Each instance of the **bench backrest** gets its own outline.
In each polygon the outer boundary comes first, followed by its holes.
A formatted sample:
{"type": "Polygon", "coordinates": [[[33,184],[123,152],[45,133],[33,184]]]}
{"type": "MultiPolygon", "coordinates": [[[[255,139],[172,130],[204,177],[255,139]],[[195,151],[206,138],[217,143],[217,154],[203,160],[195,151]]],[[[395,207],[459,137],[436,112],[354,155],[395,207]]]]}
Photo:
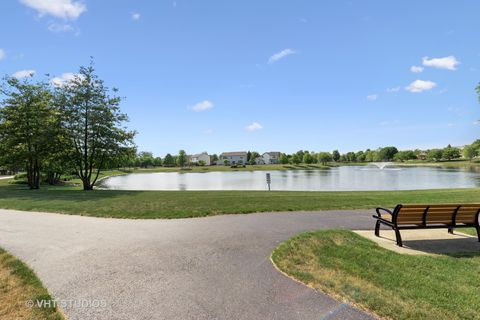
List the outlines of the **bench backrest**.
{"type": "Polygon", "coordinates": [[[445,224],[451,225],[460,224],[476,225],[480,209],[480,204],[443,204],[439,205],[399,205],[394,209],[393,218],[397,225],[407,225],[411,224],[420,225],[445,224]]]}

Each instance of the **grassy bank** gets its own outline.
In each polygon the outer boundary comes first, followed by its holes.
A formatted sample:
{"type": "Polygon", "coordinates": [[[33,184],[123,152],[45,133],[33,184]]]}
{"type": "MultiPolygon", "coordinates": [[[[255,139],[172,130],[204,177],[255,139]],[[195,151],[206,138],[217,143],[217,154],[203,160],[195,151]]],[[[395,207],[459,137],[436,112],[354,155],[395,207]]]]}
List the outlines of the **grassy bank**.
{"type": "Polygon", "coordinates": [[[346,299],[372,311],[381,316],[396,319],[480,319],[478,308],[480,304],[480,272],[480,253],[476,253],[453,256],[412,256],[395,253],[382,248],[370,241],[348,231],[329,230],[302,234],[280,245],[273,253],[272,260],[281,270],[314,288],[320,289],[339,298],[346,299]]]}
{"type": "Polygon", "coordinates": [[[49,301],[52,299],[47,291],[31,269],[2,249],[0,249],[0,319],[32,319],[61,320],[65,318],[56,307],[46,308],[41,308],[37,305],[32,307],[28,304],[38,300],[49,301]]]}
{"type": "Polygon", "coordinates": [[[0,180],[0,208],[34,211],[55,212],[61,213],[105,217],[128,218],[178,218],[208,216],[222,214],[230,214],[271,211],[303,211],[337,209],[349,209],[372,208],[379,206],[391,207],[399,203],[437,203],[460,202],[477,202],[480,197],[480,189],[459,189],[404,191],[341,192],[302,192],[280,191],[271,192],[263,191],[119,191],[107,190],[81,191],[75,188],[42,186],[41,190],[27,190],[24,185],[13,185],[4,180],[0,180]]]}
{"type": "Polygon", "coordinates": [[[138,168],[131,168],[127,170],[133,173],[164,172],[218,172],[220,171],[225,172],[233,171],[231,172],[240,171],[260,171],[293,170],[309,170],[328,169],[331,167],[318,164],[284,164],[268,164],[264,165],[247,165],[244,167],[233,167],[221,165],[205,166],[176,167],[160,167],[138,168]]]}

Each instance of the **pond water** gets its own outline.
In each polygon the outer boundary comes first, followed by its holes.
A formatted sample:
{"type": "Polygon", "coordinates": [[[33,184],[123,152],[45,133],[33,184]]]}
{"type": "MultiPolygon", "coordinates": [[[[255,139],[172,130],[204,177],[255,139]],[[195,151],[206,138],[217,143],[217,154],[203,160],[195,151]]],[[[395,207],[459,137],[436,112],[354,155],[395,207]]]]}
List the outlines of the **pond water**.
{"type": "MultiPolygon", "coordinates": [[[[480,187],[480,173],[460,168],[414,167],[388,167],[381,169],[371,166],[342,166],[324,170],[303,170],[269,171],[271,178],[271,190],[317,191],[344,191],[367,190],[403,190],[480,187]]],[[[107,189],[128,190],[267,190],[266,177],[267,171],[238,171],[234,172],[215,172],[195,173],[191,172],[171,173],[141,173],[110,177],[101,181],[100,187],[107,189]]]]}

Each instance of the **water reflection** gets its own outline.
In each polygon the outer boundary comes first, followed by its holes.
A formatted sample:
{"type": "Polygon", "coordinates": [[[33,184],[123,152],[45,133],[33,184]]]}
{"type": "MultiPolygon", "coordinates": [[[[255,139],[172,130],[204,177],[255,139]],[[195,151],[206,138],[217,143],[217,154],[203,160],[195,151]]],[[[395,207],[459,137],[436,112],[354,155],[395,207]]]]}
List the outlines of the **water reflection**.
{"type": "MultiPolygon", "coordinates": [[[[354,166],[346,166],[342,167],[336,167],[329,170],[301,170],[271,171],[272,190],[323,191],[383,190],[435,189],[440,188],[467,188],[480,186],[480,173],[476,170],[455,168],[425,167],[387,167],[382,170],[378,169],[354,166]]],[[[108,189],[131,190],[267,190],[265,171],[238,172],[166,173],[156,173],[134,174],[112,177],[102,181],[101,186],[108,189]]]]}

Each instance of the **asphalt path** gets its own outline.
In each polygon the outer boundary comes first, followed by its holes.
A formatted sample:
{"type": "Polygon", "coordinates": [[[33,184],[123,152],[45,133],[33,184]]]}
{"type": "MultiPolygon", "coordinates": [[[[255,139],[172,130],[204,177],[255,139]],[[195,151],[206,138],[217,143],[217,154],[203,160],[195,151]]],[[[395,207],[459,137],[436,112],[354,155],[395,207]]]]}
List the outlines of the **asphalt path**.
{"type": "Polygon", "coordinates": [[[46,213],[26,212],[0,209],[0,246],[30,265],[64,310],[69,319],[250,319],[372,319],[371,315],[296,282],[277,271],[270,261],[270,253],[281,242],[302,231],[332,228],[372,229],[371,211],[337,211],[237,214],[200,218],[163,220],[139,220],[98,218],[46,213]]]}

